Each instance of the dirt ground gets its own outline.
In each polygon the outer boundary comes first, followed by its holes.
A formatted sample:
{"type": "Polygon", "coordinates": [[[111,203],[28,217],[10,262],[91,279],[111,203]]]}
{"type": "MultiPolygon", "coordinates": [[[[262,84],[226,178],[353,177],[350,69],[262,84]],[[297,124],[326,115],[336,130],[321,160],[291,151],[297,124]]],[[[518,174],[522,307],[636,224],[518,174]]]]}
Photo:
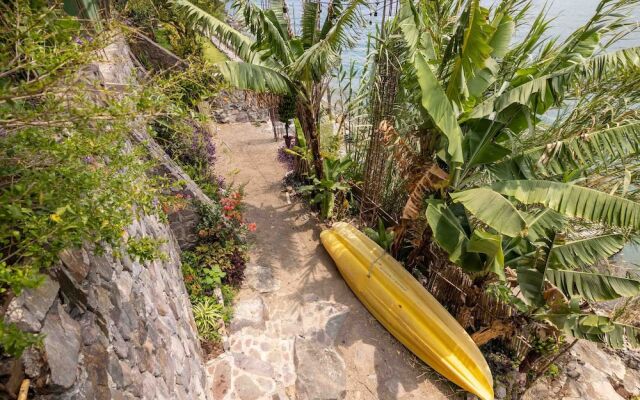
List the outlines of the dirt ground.
{"type": "MultiPolygon", "coordinates": [[[[324,250],[319,240],[320,227],[317,218],[298,202],[289,200],[282,185],[284,167],[276,160],[277,150],[284,141],[275,142],[268,125],[257,126],[246,124],[219,125],[217,172],[236,185],[245,185],[246,221],[257,223],[257,231],[252,236],[252,263],[270,267],[280,283],[280,289],[264,298],[272,318],[285,317],[302,305],[304,295],[313,294],[321,299],[346,305],[350,311],[337,337],[336,346],[346,365],[347,399],[455,399],[464,398],[460,391],[446,381],[417,359],[388,333],[365,309],[346,285],[328,254],[324,250]]],[[[243,288],[238,295],[238,300],[250,294],[243,288]]]]}

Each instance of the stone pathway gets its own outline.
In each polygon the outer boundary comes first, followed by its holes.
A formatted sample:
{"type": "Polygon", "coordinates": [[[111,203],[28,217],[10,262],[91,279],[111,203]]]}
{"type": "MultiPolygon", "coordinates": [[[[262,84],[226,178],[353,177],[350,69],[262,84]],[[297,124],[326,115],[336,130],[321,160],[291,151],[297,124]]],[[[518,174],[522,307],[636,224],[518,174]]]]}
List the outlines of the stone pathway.
{"type": "Polygon", "coordinates": [[[275,143],[270,129],[249,124],[220,125],[218,149],[219,154],[218,171],[237,184],[246,184],[246,219],[258,225],[244,286],[236,298],[234,319],[230,325],[226,352],[208,363],[207,368],[214,399],[358,399],[434,399],[459,398],[459,393],[420,362],[392,337],[361,305],[343,281],[330,258],[320,244],[318,222],[299,204],[290,204],[280,185],[285,170],[276,161],[277,149],[282,143],[275,143]]]}

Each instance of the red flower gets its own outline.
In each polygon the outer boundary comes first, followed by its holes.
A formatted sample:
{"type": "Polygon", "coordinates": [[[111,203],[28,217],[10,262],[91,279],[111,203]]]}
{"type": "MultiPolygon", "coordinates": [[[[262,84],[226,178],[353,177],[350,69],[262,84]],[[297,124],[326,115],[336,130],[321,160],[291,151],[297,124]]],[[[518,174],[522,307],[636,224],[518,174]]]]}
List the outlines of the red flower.
{"type": "Polygon", "coordinates": [[[256,223],[251,223],[247,224],[247,227],[250,232],[255,232],[257,228],[257,227],[256,223]]]}

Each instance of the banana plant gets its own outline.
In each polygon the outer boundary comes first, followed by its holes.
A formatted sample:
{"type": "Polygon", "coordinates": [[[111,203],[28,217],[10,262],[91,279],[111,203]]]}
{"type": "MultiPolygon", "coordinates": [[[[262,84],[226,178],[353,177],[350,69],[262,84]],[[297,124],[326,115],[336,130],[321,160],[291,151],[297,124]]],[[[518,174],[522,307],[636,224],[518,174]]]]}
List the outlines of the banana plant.
{"type": "Polygon", "coordinates": [[[467,0],[462,7],[443,7],[452,13],[446,16],[430,2],[403,0],[392,29],[405,40],[402,54],[404,79],[397,108],[413,116],[414,130],[404,133],[427,145],[419,150],[426,163],[436,163],[448,173],[448,179],[424,192],[425,215],[433,241],[447,253],[450,261],[476,277],[507,282],[507,271],[515,273],[516,279],[509,282],[518,287],[530,317],[545,320],[575,337],[606,342],[613,346],[638,345],[640,330],[588,312],[575,302],[595,302],[640,294],[640,281],[628,276],[614,276],[594,267],[619,251],[640,233],[640,206],[637,187],[631,183],[640,168],[640,79],[640,47],[609,51],[611,42],[604,41],[607,35],[623,36],[630,3],[625,0],[602,0],[591,19],[561,43],[558,39],[542,42],[548,24],[542,15],[535,19],[527,38],[513,44],[513,33],[522,20],[528,2],[504,0],[490,9],[481,6],[479,0],[467,0]],[[562,294],[552,301],[545,295],[550,289],[562,294]]]}
{"type": "Polygon", "coordinates": [[[340,0],[332,0],[328,2],[305,1],[299,25],[302,32],[296,33],[287,11],[287,4],[280,0],[272,0],[268,9],[262,9],[250,0],[234,0],[233,7],[252,37],[246,35],[206,12],[188,0],[170,0],[183,19],[202,30],[205,35],[216,39],[235,53],[239,59],[219,64],[221,73],[229,83],[240,89],[277,94],[295,98],[295,113],[301,125],[311,152],[316,176],[321,180],[323,176],[323,162],[320,150],[319,134],[322,98],[328,87],[327,83],[332,67],[339,64],[341,50],[351,45],[363,20],[360,10],[363,0],[350,0],[347,4],[340,0]]]}
{"type": "Polygon", "coordinates": [[[298,189],[302,193],[312,195],[311,204],[317,204],[320,208],[322,218],[327,219],[331,219],[334,215],[335,201],[339,192],[345,193],[351,188],[344,179],[344,175],[349,169],[352,164],[351,160],[347,158],[341,159],[334,159],[326,157],[323,161],[325,174],[322,178],[312,177],[312,184],[302,186],[298,189]]]}
{"type": "Polygon", "coordinates": [[[393,243],[394,239],[394,232],[390,229],[386,228],[383,221],[379,217],[378,222],[377,230],[367,227],[365,227],[363,231],[366,235],[377,243],[381,247],[386,251],[389,251],[393,243]]]}

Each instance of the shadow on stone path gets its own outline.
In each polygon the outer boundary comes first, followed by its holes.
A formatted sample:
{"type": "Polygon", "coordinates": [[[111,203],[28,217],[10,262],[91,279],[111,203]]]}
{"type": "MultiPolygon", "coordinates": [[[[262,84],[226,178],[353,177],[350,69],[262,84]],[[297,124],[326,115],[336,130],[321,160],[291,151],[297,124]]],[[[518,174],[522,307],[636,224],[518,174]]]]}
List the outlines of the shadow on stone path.
{"type": "Polygon", "coordinates": [[[460,399],[459,393],[418,360],[391,336],[363,307],[345,284],[332,261],[320,244],[317,220],[298,203],[289,204],[282,190],[281,181],[285,171],[276,160],[277,149],[283,142],[275,143],[268,125],[257,126],[246,124],[221,125],[218,139],[218,172],[238,184],[245,184],[246,220],[258,223],[244,285],[237,296],[234,317],[229,329],[229,350],[210,362],[207,367],[214,399],[358,399],[460,399]]]}

